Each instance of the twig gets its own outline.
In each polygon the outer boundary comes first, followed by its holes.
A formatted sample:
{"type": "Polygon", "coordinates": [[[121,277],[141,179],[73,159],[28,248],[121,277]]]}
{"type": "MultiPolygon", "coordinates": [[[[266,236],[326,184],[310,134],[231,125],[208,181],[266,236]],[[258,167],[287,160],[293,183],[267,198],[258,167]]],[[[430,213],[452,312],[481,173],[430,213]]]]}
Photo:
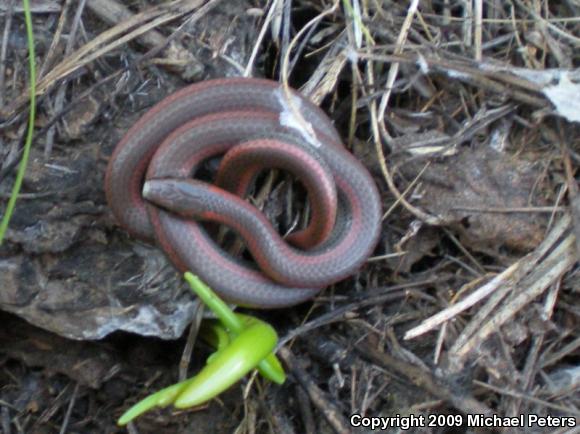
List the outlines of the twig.
{"type": "Polygon", "coordinates": [[[42,64],[39,70],[38,75],[38,79],[42,78],[45,74],[46,70],[51,66],[55,56],[58,53],[57,48],[60,42],[61,37],[65,26],[68,13],[70,7],[74,0],[66,0],[60,14],[58,23],[52,39],[51,44],[45,56],[42,64]]]}
{"type": "Polygon", "coordinates": [[[302,387],[296,387],[296,392],[298,404],[299,406],[305,433],[308,434],[314,434],[317,432],[313,413],[312,414],[312,409],[308,400],[308,395],[302,387]]]}
{"type": "MultiPolygon", "coordinates": [[[[35,1],[31,4],[29,9],[31,13],[41,13],[43,14],[60,12],[61,8],[60,2],[56,0],[44,0],[43,2],[35,1]]],[[[0,15],[5,13],[10,10],[10,6],[5,2],[0,4],[0,15]]],[[[14,7],[15,12],[21,13],[26,10],[23,5],[18,3],[14,7]]]]}
{"type": "MultiPolygon", "coordinates": [[[[401,204],[415,216],[428,224],[437,225],[441,223],[440,218],[431,215],[417,208],[409,203],[403,196],[396,187],[390,171],[386,163],[381,135],[381,131],[384,130],[384,111],[386,110],[391,92],[391,88],[396,76],[398,70],[398,66],[390,69],[387,84],[387,88],[381,100],[381,108],[377,111],[376,103],[374,99],[370,101],[371,127],[376,152],[381,170],[391,192],[401,204]]],[[[418,2],[417,0],[413,0],[407,12],[406,22],[407,24],[407,31],[399,32],[398,47],[401,48],[412,19],[416,11],[418,2]]],[[[368,85],[372,89],[375,83],[373,69],[372,56],[368,56],[368,61],[366,66],[368,85]]],[[[367,53],[358,54],[362,57],[371,53],[371,47],[366,46],[367,53]]],[[[372,41],[367,40],[367,44],[372,43],[372,41]]]]}
{"type": "Polygon", "coordinates": [[[530,8],[526,7],[526,5],[520,0],[515,0],[517,4],[534,18],[534,20],[538,20],[548,28],[558,35],[566,39],[576,47],[580,46],[580,38],[574,36],[562,30],[557,26],[549,21],[546,20],[540,15],[530,8]]]}
{"type": "Polygon", "coordinates": [[[404,288],[414,287],[432,283],[432,281],[427,281],[416,284],[398,285],[392,288],[387,288],[385,293],[378,294],[366,297],[362,300],[339,307],[318,317],[313,320],[294,329],[279,340],[278,349],[291,340],[305,333],[328,324],[341,320],[346,315],[358,309],[368,306],[377,305],[389,301],[397,300],[403,298],[407,295],[404,288]]]}
{"type": "Polygon", "coordinates": [[[487,383],[482,382],[478,380],[474,380],[474,384],[476,384],[482,387],[493,391],[497,393],[519,398],[528,401],[533,402],[552,409],[557,410],[561,412],[571,414],[580,417],[580,411],[573,409],[574,408],[565,407],[543,400],[518,392],[508,390],[493,386],[487,383]]]}
{"type": "MultiPolygon", "coordinates": [[[[204,16],[214,7],[223,0],[208,0],[205,4],[201,6],[194,12],[167,37],[156,30],[152,30],[142,35],[138,38],[139,42],[149,50],[138,59],[138,64],[143,64],[162,52],[167,59],[157,60],[156,64],[163,64],[170,67],[175,66],[179,67],[185,65],[200,63],[190,50],[182,45],[177,39],[188,28],[204,16]]],[[[114,0],[90,0],[88,4],[89,8],[106,22],[113,25],[116,25],[132,18],[135,14],[124,5],[114,0]]],[[[196,65],[199,69],[202,66],[196,65]]]]}
{"type": "Polygon", "coordinates": [[[575,236],[576,255],[580,261],[580,196],[578,186],[574,176],[574,172],[570,158],[566,141],[562,139],[562,150],[564,166],[570,206],[570,212],[572,216],[572,226],[575,236]]]}
{"type": "MultiPolygon", "coordinates": [[[[397,62],[393,62],[388,73],[385,92],[381,99],[378,110],[378,120],[379,124],[383,129],[384,123],[384,115],[389,102],[392,91],[393,85],[397,76],[400,64],[397,62]]],[[[394,54],[398,54],[402,53],[405,42],[414,17],[417,11],[419,0],[412,0],[407,10],[407,14],[400,31],[397,39],[394,54]]]]}
{"type": "Polygon", "coordinates": [[[325,418],[337,434],[347,434],[351,433],[351,428],[338,406],[332,402],[320,388],[315,383],[307,372],[302,366],[300,361],[294,356],[290,350],[284,347],[278,353],[280,357],[290,369],[295,379],[306,392],[313,403],[321,412],[325,418]]]}
{"type": "Polygon", "coordinates": [[[424,321],[418,326],[406,332],[404,339],[407,340],[415,338],[428,332],[445,322],[451,319],[480,301],[501,287],[505,285],[516,271],[520,265],[517,261],[486,284],[461,301],[441,311],[437,314],[424,321]]]}
{"type": "Polygon", "coordinates": [[[10,416],[9,407],[5,406],[0,403],[0,414],[1,422],[0,427],[2,428],[2,432],[5,434],[10,434],[12,433],[11,428],[10,416]]]}
{"type": "MultiPolygon", "coordinates": [[[[86,0],[80,0],[76,10],[65,49],[65,55],[69,55],[74,46],[76,35],[82,14],[85,6],[86,0]]],[[[62,85],[58,90],[57,94],[55,98],[55,103],[53,109],[56,112],[61,111],[64,104],[65,93],[68,84],[64,81],[62,85]]],[[[44,154],[45,158],[49,157],[51,153],[56,130],[55,126],[48,130],[45,143],[44,154]]],[[[67,4],[64,9],[68,9],[67,4]]]]}
{"type": "Polygon", "coordinates": [[[580,336],[563,347],[558,351],[548,357],[543,357],[540,361],[540,368],[544,369],[556,363],[563,358],[574,352],[580,348],[580,336]]]}
{"type": "Polygon", "coordinates": [[[428,392],[434,396],[447,402],[463,412],[467,414],[483,414],[489,417],[495,413],[482,403],[470,396],[466,396],[465,393],[456,394],[431,372],[415,366],[407,361],[400,360],[392,356],[385,352],[379,350],[367,339],[355,347],[361,357],[370,361],[385,369],[392,370],[405,377],[410,382],[416,386],[428,392]]]}
{"type": "MultiPolygon", "coordinates": [[[[134,17],[134,13],[122,3],[120,3],[115,0],[88,0],[87,7],[102,20],[108,24],[113,25],[117,25],[134,17]]],[[[147,48],[154,48],[164,44],[166,38],[163,34],[156,30],[153,29],[148,32],[141,35],[137,40],[147,48]]],[[[184,47],[180,47],[182,51],[186,51],[184,47]]]]}
{"type": "Polygon", "coordinates": [[[495,93],[508,95],[517,101],[539,108],[548,108],[549,104],[546,99],[540,94],[536,96],[518,89],[513,89],[507,86],[508,84],[516,86],[528,91],[541,92],[541,86],[534,84],[527,80],[508,74],[465,65],[452,61],[423,56],[420,57],[414,54],[404,54],[398,55],[392,54],[375,54],[362,52],[358,55],[364,59],[370,59],[383,62],[402,62],[415,64],[420,61],[423,62],[431,68],[445,74],[453,76],[452,78],[495,93]],[[499,80],[505,82],[506,84],[500,83],[499,80]]]}
{"type": "Polygon", "coordinates": [[[464,211],[468,212],[489,213],[545,213],[564,212],[568,210],[567,207],[559,206],[546,206],[544,207],[508,207],[504,208],[490,207],[454,207],[449,209],[452,211],[464,211]]]}
{"type": "Polygon", "coordinates": [[[475,0],[475,6],[474,10],[475,16],[474,37],[475,47],[475,61],[482,61],[482,25],[483,7],[482,0],[475,0]]]}
{"type": "Polygon", "coordinates": [[[316,137],[311,124],[305,120],[295,103],[290,90],[289,81],[289,59],[294,46],[307,31],[328,15],[332,14],[337,10],[340,0],[335,0],[334,4],[329,8],[312,19],[297,33],[290,43],[287,51],[282,60],[281,73],[282,84],[287,104],[299,125],[303,127],[305,132],[307,132],[312,137],[316,137]]]}
{"type": "Polygon", "coordinates": [[[347,48],[342,48],[340,42],[344,38],[339,38],[335,44],[328,51],[308,80],[300,89],[301,93],[308,96],[310,100],[316,104],[320,104],[325,97],[335,88],[342,70],[347,63],[347,48]]]}
{"type": "Polygon", "coordinates": [[[205,305],[198,300],[193,313],[187,340],[183,352],[179,365],[178,380],[180,382],[184,381],[187,377],[189,365],[199,330],[200,325],[203,318],[204,307],[205,305]]]}
{"type": "Polygon", "coordinates": [[[7,15],[5,21],[1,48],[0,49],[0,108],[4,105],[5,76],[6,58],[8,43],[12,21],[13,14],[14,0],[8,0],[6,5],[7,11],[7,15]]]}
{"type": "MultiPolygon", "coordinates": [[[[568,229],[570,221],[569,216],[565,215],[536,250],[520,260],[519,263],[517,273],[512,277],[511,281],[516,282],[536,267],[538,263],[562,236],[568,229]]],[[[456,349],[462,346],[480,329],[481,325],[506,295],[512,289],[511,285],[506,285],[498,289],[486,304],[480,308],[470,322],[461,333],[450,350],[451,353],[455,353],[456,349]]]]}
{"type": "Polygon", "coordinates": [[[535,267],[531,273],[512,285],[508,286],[512,291],[512,295],[497,308],[497,304],[491,309],[485,309],[489,314],[492,309],[493,314],[484,320],[479,318],[475,334],[467,340],[460,336],[450,351],[450,366],[452,371],[460,369],[470,354],[479,348],[482,342],[514,316],[525,306],[544,292],[546,288],[562,276],[576,261],[574,249],[574,235],[567,235],[546,258],[535,267]]]}
{"type": "Polygon", "coordinates": [[[270,6],[270,8],[255,43],[251,54],[245,69],[243,76],[248,77],[252,75],[253,66],[262,42],[265,35],[267,31],[268,27],[274,16],[274,12],[278,10],[277,5],[281,0],[273,0],[270,6]]]}
{"type": "Polygon", "coordinates": [[[69,421],[74,407],[79,389],[80,386],[78,382],[77,382],[74,389],[73,390],[71,398],[68,406],[66,412],[59,434],[65,434],[68,428],[69,421]]]}

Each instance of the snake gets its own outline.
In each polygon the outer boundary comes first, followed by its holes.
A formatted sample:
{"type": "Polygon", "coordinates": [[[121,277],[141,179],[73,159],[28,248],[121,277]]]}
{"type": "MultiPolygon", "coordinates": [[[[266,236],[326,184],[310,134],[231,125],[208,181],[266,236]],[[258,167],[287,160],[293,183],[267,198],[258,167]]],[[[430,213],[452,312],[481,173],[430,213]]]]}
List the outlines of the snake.
{"type": "Polygon", "coordinates": [[[120,226],[136,238],[158,245],[178,271],[192,271],[229,303],[255,308],[269,309],[293,306],[313,298],[324,288],[356,273],[372,253],[379,239],[381,218],[381,200],[376,184],[367,169],[341,143],[340,135],[324,111],[297,92],[269,79],[239,77],[207,80],[187,86],[166,97],[147,111],[125,134],[110,156],[105,177],[105,192],[108,204],[120,226]],[[270,167],[289,171],[304,185],[312,211],[306,228],[283,238],[259,209],[243,199],[259,173],[270,167]],[[231,255],[214,240],[204,223],[209,221],[228,226],[240,235],[245,242],[255,264],[231,255]],[[223,156],[215,183],[194,179],[205,161],[216,156],[223,156]]]}

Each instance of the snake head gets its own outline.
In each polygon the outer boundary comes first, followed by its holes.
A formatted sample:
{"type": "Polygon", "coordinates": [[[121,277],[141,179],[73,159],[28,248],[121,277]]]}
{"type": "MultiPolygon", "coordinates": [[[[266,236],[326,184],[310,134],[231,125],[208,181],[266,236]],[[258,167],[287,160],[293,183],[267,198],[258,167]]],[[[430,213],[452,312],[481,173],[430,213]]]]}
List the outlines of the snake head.
{"type": "Polygon", "coordinates": [[[211,187],[205,183],[189,179],[153,179],[145,182],[142,191],[143,197],[150,202],[185,217],[196,218],[201,217],[201,210],[205,208],[209,195],[211,195],[211,187]]]}

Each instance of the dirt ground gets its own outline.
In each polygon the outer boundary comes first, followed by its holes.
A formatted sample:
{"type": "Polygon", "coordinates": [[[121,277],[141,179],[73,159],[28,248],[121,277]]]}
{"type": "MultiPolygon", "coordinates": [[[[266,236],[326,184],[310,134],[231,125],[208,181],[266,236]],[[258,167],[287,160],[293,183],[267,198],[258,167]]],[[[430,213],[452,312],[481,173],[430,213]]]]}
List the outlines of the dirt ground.
{"type": "MultiPolygon", "coordinates": [[[[580,266],[580,199],[577,192],[580,161],[580,3],[575,0],[384,0],[250,0],[237,2],[222,0],[30,0],[35,43],[37,112],[29,161],[18,202],[0,251],[0,433],[348,433],[352,432],[425,433],[580,433],[580,266]],[[279,355],[290,378],[281,387],[252,375],[207,404],[180,412],[171,408],[149,412],[124,428],[115,424],[120,415],[143,397],[201,369],[212,349],[194,340],[197,303],[158,248],[135,239],[119,227],[105,199],[103,180],[110,154],[125,132],[152,105],[191,82],[246,75],[286,81],[329,114],[348,149],[369,169],[379,189],[384,214],[379,242],[372,256],[358,273],[324,290],[313,301],[278,311],[243,310],[272,323],[280,337],[279,355]],[[384,425],[372,431],[365,417],[381,417],[384,425]]],[[[0,208],[4,214],[24,147],[29,110],[28,42],[21,1],[0,1],[0,208]]],[[[291,176],[269,174],[256,186],[253,200],[283,233],[304,220],[304,199],[291,176]]]]}

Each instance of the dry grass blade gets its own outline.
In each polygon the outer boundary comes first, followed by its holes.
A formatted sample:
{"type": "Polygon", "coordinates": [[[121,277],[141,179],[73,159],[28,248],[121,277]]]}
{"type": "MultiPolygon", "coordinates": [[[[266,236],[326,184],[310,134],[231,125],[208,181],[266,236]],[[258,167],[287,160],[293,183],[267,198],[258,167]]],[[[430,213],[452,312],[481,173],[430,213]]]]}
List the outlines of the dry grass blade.
{"type": "MultiPolygon", "coordinates": [[[[541,246],[533,253],[514,264],[509,270],[509,280],[501,280],[502,288],[497,297],[492,297],[472,319],[471,323],[467,326],[455,342],[449,352],[449,367],[452,372],[456,372],[462,369],[468,358],[476,356],[481,343],[493,333],[499,331],[502,326],[541,294],[552,284],[561,278],[576,261],[573,235],[566,235],[570,228],[570,218],[567,214],[556,226],[541,246]]],[[[496,281],[494,286],[499,286],[500,282],[496,281]]]]}
{"type": "MultiPolygon", "coordinates": [[[[37,95],[40,96],[47,92],[56,82],[63,79],[103,55],[121,46],[154,28],[184,15],[194,10],[203,4],[203,0],[177,0],[169,3],[154,7],[135,15],[131,18],[105,31],[89,42],[72,53],[56,65],[41,78],[37,85],[37,95]]],[[[15,115],[28,100],[27,95],[22,95],[4,110],[0,111],[0,118],[9,119],[15,115]]]]}
{"type": "MultiPolygon", "coordinates": [[[[406,332],[405,339],[412,339],[430,331],[461,313],[495,292],[500,290],[497,296],[481,309],[473,319],[471,325],[467,326],[455,344],[455,348],[464,346],[468,338],[478,329],[485,318],[509,292],[514,290],[515,285],[527,275],[538,276],[534,270],[541,266],[543,260],[547,262],[548,258],[544,258],[548,251],[555,249],[555,246],[568,246],[564,248],[567,255],[574,253],[568,250],[570,235],[561,242],[561,238],[570,228],[571,221],[570,216],[566,214],[536,250],[510,266],[464,299],[424,321],[419,325],[406,332]]],[[[569,259],[565,262],[569,266],[569,259]]],[[[490,324],[494,321],[489,320],[490,324]]]]}

